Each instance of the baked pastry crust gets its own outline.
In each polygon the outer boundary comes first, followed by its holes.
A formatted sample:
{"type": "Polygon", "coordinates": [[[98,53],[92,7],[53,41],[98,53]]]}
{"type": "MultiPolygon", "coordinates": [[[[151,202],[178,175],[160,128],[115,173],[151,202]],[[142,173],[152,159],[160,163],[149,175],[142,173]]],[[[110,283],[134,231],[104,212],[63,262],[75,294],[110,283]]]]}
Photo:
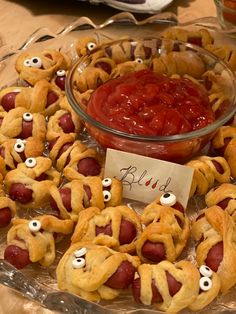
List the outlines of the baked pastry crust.
{"type": "Polygon", "coordinates": [[[57,70],[62,69],[67,70],[71,65],[71,61],[69,57],[65,54],[61,52],[52,49],[48,49],[40,52],[29,52],[27,51],[20,54],[17,59],[15,63],[15,67],[17,72],[19,73],[19,77],[27,82],[32,85],[34,85],[40,80],[44,79],[50,81],[57,70]],[[41,60],[41,67],[36,67],[32,66],[32,59],[36,58],[41,60]],[[25,65],[25,61],[30,60],[30,65],[25,65]]]}
{"type": "Polygon", "coordinates": [[[72,243],[81,242],[92,242],[99,245],[104,245],[113,249],[120,252],[127,253],[133,253],[135,250],[137,240],[141,234],[142,228],[140,220],[137,214],[130,207],[123,205],[112,207],[107,207],[101,211],[98,207],[91,207],[84,210],[80,212],[77,224],[71,239],[72,243]],[[136,235],[134,239],[129,243],[123,244],[120,243],[119,238],[122,219],[132,223],[136,230],[136,235]],[[112,235],[101,233],[96,236],[96,227],[104,227],[108,225],[110,223],[112,231],[112,235]]]}
{"type": "Polygon", "coordinates": [[[192,226],[192,235],[195,241],[201,241],[196,247],[196,258],[198,265],[206,264],[204,263],[208,255],[209,250],[218,243],[223,241],[223,258],[218,268],[217,273],[219,275],[221,282],[221,292],[226,293],[231,287],[235,285],[236,281],[236,229],[235,224],[232,218],[227,212],[223,210],[217,205],[211,207],[204,210],[204,215],[195,221],[192,226]]]}
{"type": "Polygon", "coordinates": [[[231,67],[233,71],[236,71],[236,51],[234,48],[227,45],[223,45],[219,46],[211,44],[210,44],[205,47],[208,51],[209,51],[214,54],[218,57],[223,60],[231,67]]]}
{"type": "Polygon", "coordinates": [[[156,309],[164,311],[168,313],[176,313],[187,307],[193,310],[200,310],[212,301],[218,294],[220,287],[220,281],[216,273],[213,273],[211,280],[212,280],[212,288],[207,291],[201,292],[199,287],[200,273],[196,267],[188,261],[183,260],[173,264],[168,261],[163,261],[156,265],[143,264],[138,267],[138,273],[141,281],[140,298],[141,302],[146,305],[151,305],[153,296],[152,285],[154,285],[158,290],[164,302],[156,303],[154,305],[156,309]],[[168,272],[182,287],[172,296],[170,295],[166,272],[168,272]]]}
{"type": "Polygon", "coordinates": [[[136,269],[140,264],[139,258],[136,256],[132,256],[126,253],[120,253],[104,246],[101,246],[85,242],[79,242],[71,245],[59,262],[56,270],[58,286],[60,290],[65,290],[78,295],[88,300],[97,301],[101,299],[109,300],[113,299],[119,295],[122,289],[114,289],[105,285],[106,281],[114,274],[123,261],[129,261],[136,269]],[[86,248],[87,252],[84,257],[86,265],[83,268],[77,269],[72,268],[72,262],[74,258],[74,252],[82,248],[86,248]]]}
{"type": "Polygon", "coordinates": [[[23,249],[27,249],[29,251],[29,255],[30,261],[34,263],[37,262],[44,266],[50,266],[54,262],[55,258],[55,244],[54,233],[57,233],[61,235],[65,235],[70,234],[73,230],[73,222],[70,220],[61,220],[56,217],[49,215],[44,215],[40,216],[36,216],[32,220],[40,221],[41,227],[40,231],[34,232],[30,231],[29,224],[30,220],[17,218],[12,220],[13,226],[9,230],[7,236],[7,245],[15,245],[23,249]]]}

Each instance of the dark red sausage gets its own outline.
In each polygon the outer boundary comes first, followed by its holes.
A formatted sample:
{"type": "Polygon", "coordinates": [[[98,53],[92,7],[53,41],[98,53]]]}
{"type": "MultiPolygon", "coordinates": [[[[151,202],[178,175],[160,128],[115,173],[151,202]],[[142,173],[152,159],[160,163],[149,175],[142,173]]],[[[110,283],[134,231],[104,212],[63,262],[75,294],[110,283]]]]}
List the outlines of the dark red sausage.
{"type": "Polygon", "coordinates": [[[49,151],[51,151],[56,142],[58,138],[58,137],[48,142],[48,147],[49,151]]]}
{"type": "Polygon", "coordinates": [[[13,245],[9,245],[5,250],[4,255],[4,259],[8,261],[11,264],[18,269],[21,269],[31,263],[30,259],[29,258],[29,254],[28,250],[21,249],[20,247],[13,245]]]}
{"type": "Polygon", "coordinates": [[[99,175],[101,171],[101,167],[99,163],[95,158],[91,157],[87,157],[83,159],[82,159],[79,161],[77,166],[78,168],[78,172],[84,175],[85,176],[95,176],[99,175]]]}
{"type": "Polygon", "coordinates": [[[67,188],[61,188],[59,191],[61,196],[62,202],[67,211],[70,212],[72,211],[71,202],[71,189],[66,187],[67,188]]]}
{"type": "Polygon", "coordinates": [[[65,90],[65,86],[66,76],[57,76],[55,80],[56,85],[62,90],[64,91],[65,90]]]}
{"type": "Polygon", "coordinates": [[[59,118],[59,125],[62,129],[64,133],[71,133],[75,132],[75,126],[73,122],[71,114],[69,112],[64,114],[59,118]]]}
{"type": "Polygon", "coordinates": [[[119,239],[120,245],[127,244],[131,243],[135,238],[137,233],[135,225],[129,221],[125,219],[122,219],[121,222],[120,228],[119,239]]]}
{"type": "Polygon", "coordinates": [[[5,156],[5,148],[2,146],[0,146],[0,155],[4,160],[5,156]]]}
{"type": "Polygon", "coordinates": [[[112,68],[110,64],[104,61],[98,61],[93,65],[96,67],[101,69],[109,74],[111,74],[112,68]]]}
{"type": "Polygon", "coordinates": [[[96,237],[98,234],[102,234],[100,233],[107,235],[112,236],[112,228],[111,223],[107,224],[106,226],[102,227],[96,226],[96,237]]]}
{"type": "Polygon", "coordinates": [[[49,91],[47,95],[47,99],[46,108],[53,104],[54,103],[58,100],[58,95],[53,92],[54,91],[49,91]]]}
{"type": "Polygon", "coordinates": [[[10,110],[15,108],[15,101],[16,95],[20,92],[10,92],[6,94],[2,97],[2,99],[1,104],[5,111],[10,111],[10,110]]]}
{"type": "Polygon", "coordinates": [[[142,249],[142,256],[151,261],[157,263],[165,259],[166,257],[166,252],[163,243],[154,243],[150,241],[146,241],[143,246],[142,249]]]}
{"type": "Polygon", "coordinates": [[[33,126],[33,121],[26,121],[22,120],[22,129],[21,133],[16,137],[22,138],[20,139],[25,139],[32,136],[33,126]]]}
{"type": "Polygon", "coordinates": [[[207,255],[207,257],[205,261],[206,265],[211,268],[214,272],[217,272],[218,269],[220,264],[223,259],[223,241],[221,241],[214,245],[209,251],[207,255]]]}
{"type": "Polygon", "coordinates": [[[177,202],[176,202],[172,207],[184,214],[184,208],[181,203],[177,202]]]}
{"type": "Polygon", "coordinates": [[[5,207],[0,209],[0,228],[3,228],[9,225],[11,221],[12,216],[11,211],[9,207],[5,207]]]}
{"type": "MultiPolygon", "coordinates": [[[[142,303],[140,299],[141,283],[141,282],[140,278],[138,278],[134,280],[132,284],[132,292],[134,299],[137,303],[142,303]]],[[[158,290],[155,284],[154,280],[152,280],[152,297],[151,304],[153,304],[163,302],[163,299],[158,290]]]]}
{"type": "Polygon", "coordinates": [[[212,160],[212,162],[216,170],[219,174],[223,174],[224,172],[224,170],[221,164],[215,160],[212,160]]]}
{"type": "Polygon", "coordinates": [[[182,285],[180,282],[176,281],[176,280],[170,273],[166,271],[166,276],[168,284],[169,292],[172,297],[181,289],[182,285]]]}
{"type": "Polygon", "coordinates": [[[32,199],[32,192],[34,192],[30,189],[26,188],[24,184],[20,183],[13,183],[10,187],[9,191],[9,195],[12,200],[17,201],[22,204],[25,204],[31,201],[32,199]]]}
{"type": "Polygon", "coordinates": [[[229,198],[226,198],[221,201],[216,205],[220,207],[223,209],[225,209],[228,205],[229,201],[233,198],[227,197],[229,198]]]}
{"type": "Polygon", "coordinates": [[[48,179],[48,175],[46,173],[42,173],[42,174],[35,178],[35,180],[39,181],[43,181],[48,179]]]}
{"type": "Polygon", "coordinates": [[[135,274],[136,269],[135,268],[129,261],[123,261],[120,265],[116,271],[105,283],[105,285],[111,287],[109,288],[118,289],[124,289],[128,288],[131,283],[133,282],[135,274]]]}
{"type": "MultiPolygon", "coordinates": [[[[67,143],[65,143],[61,148],[58,153],[58,154],[57,158],[59,158],[63,153],[67,151],[67,149],[73,145],[73,143],[71,142],[67,143]]],[[[69,163],[70,159],[69,158],[66,162],[66,164],[69,163]]],[[[70,158],[70,156],[67,157],[70,158]]]]}

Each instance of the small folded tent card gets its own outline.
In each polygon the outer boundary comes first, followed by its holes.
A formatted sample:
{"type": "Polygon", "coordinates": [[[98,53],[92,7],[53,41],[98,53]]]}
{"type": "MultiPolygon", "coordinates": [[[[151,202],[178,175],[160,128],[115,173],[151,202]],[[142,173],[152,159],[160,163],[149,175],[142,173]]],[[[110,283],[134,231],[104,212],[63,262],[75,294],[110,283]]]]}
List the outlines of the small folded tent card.
{"type": "Polygon", "coordinates": [[[111,149],[107,149],[104,176],[107,177],[115,177],[123,182],[123,197],[126,198],[148,203],[152,202],[155,198],[165,193],[170,192],[175,194],[179,202],[186,208],[189,197],[193,174],[193,169],[189,167],[165,161],[124,152],[111,149]]]}

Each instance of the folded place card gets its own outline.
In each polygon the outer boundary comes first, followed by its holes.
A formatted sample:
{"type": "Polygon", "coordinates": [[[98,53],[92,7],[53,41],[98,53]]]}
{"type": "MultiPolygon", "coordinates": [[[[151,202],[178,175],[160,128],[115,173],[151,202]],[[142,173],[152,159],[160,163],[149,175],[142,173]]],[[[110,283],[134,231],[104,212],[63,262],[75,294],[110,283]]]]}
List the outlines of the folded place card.
{"type": "Polygon", "coordinates": [[[152,202],[155,198],[164,193],[169,192],[174,193],[176,196],[178,201],[185,207],[187,206],[192,180],[194,170],[192,168],[174,163],[124,152],[111,149],[107,149],[105,167],[104,177],[115,177],[123,182],[123,197],[147,203],[152,202]]]}

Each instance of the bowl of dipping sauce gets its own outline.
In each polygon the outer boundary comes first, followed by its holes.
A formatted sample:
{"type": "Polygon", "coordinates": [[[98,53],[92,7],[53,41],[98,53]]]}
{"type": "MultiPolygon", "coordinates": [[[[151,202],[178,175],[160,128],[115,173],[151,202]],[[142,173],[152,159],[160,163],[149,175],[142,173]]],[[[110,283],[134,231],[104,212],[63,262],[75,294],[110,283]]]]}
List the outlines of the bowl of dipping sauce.
{"type": "Polygon", "coordinates": [[[76,62],[67,76],[66,87],[66,94],[71,105],[84,122],[88,132],[104,149],[111,148],[151,157],[180,163],[185,162],[200,152],[209,142],[218,128],[228,122],[233,116],[236,110],[236,83],[234,74],[223,61],[207,51],[195,45],[173,40],[158,38],[149,38],[141,40],[124,39],[104,44],[94,49],[76,62]]]}

